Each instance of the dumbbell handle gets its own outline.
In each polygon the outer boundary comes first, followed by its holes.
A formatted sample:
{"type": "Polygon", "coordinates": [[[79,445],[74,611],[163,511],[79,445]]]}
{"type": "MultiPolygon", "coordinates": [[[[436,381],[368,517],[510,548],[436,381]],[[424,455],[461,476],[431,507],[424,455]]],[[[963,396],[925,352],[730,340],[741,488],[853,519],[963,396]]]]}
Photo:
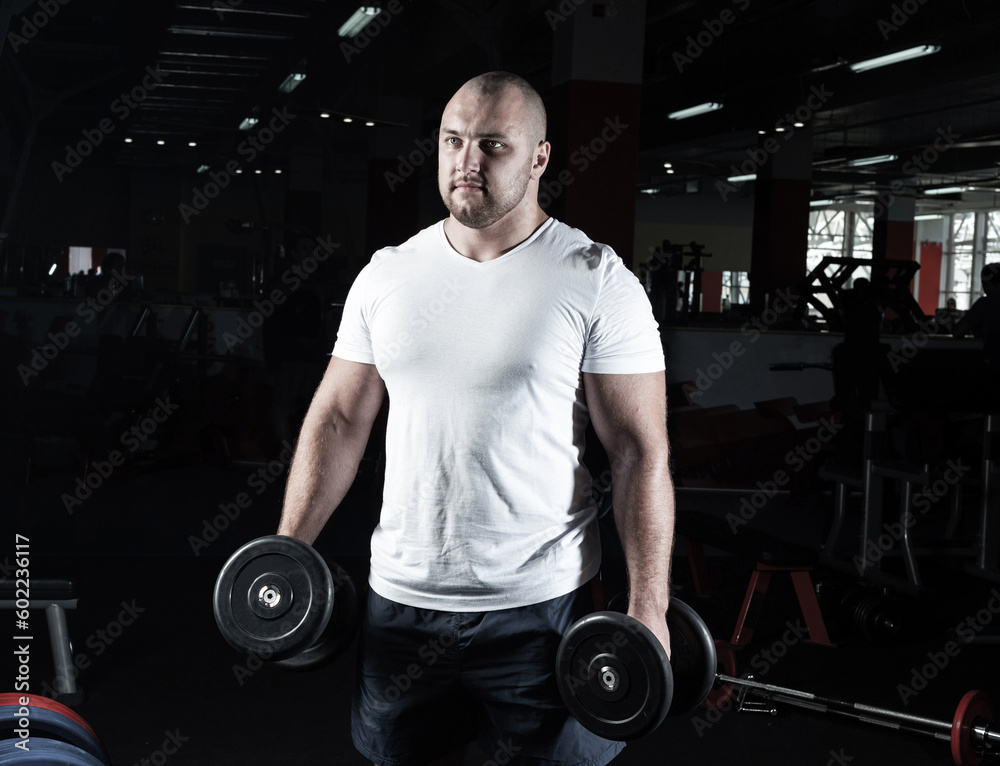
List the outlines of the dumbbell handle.
{"type": "MultiPolygon", "coordinates": [[[[950,742],[952,735],[952,722],[941,721],[873,706],[822,697],[811,693],[719,673],[716,678],[719,682],[745,688],[752,689],[768,699],[819,712],[828,712],[853,718],[857,720],[898,730],[930,736],[950,742]]],[[[989,752],[1000,752],[1000,731],[996,731],[994,721],[983,724],[976,724],[971,727],[973,743],[989,752]]]]}

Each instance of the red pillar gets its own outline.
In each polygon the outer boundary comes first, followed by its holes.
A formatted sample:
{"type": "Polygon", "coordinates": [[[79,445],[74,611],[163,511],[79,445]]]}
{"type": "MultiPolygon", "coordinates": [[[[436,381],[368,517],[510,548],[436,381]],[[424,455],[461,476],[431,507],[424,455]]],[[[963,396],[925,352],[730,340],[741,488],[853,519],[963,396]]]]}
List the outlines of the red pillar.
{"type": "Polygon", "coordinates": [[[612,5],[586,4],[564,18],[549,17],[554,30],[553,83],[547,106],[549,114],[549,136],[553,149],[550,165],[542,179],[539,202],[553,216],[583,231],[594,240],[610,245],[631,268],[633,258],[637,159],[640,127],[642,59],[645,22],[645,1],[625,0],[612,5]]]}

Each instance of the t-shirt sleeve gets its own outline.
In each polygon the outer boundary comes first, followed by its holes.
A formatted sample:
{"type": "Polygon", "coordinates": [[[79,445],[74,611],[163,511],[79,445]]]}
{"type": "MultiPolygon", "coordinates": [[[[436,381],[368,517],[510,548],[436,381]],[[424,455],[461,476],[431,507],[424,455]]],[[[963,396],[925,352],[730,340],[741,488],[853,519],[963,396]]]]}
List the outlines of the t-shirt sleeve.
{"type": "Polygon", "coordinates": [[[367,364],[375,364],[369,321],[369,307],[366,301],[366,284],[371,266],[365,266],[352,285],[346,299],[332,355],[344,360],[367,364]]]}
{"type": "Polygon", "coordinates": [[[606,252],[604,273],[595,309],[591,318],[586,349],[582,366],[582,372],[605,374],[631,374],[663,371],[666,365],[658,325],[653,315],[650,301],[637,277],[626,267],[620,258],[608,248],[606,252]]]}

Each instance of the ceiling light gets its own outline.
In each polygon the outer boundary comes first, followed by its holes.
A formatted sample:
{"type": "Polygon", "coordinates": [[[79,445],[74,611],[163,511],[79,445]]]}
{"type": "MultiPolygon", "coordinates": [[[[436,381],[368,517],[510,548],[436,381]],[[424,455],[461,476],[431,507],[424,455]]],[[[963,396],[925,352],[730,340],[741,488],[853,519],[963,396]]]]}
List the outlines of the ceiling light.
{"type": "Polygon", "coordinates": [[[57,269],[57,264],[53,263],[50,268],[48,272],[48,276],[52,276],[52,275],[57,269]]]}
{"type": "Polygon", "coordinates": [[[162,140],[157,140],[156,143],[158,146],[162,146],[165,145],[165,141],[161,139],[162,140]]]}
{"type": "Polygon", "coordinates": [[[274,172],[276,174],[281,174],[282,172],[282,170],[280,169],[275,169],[274,172]]]}
{"type": "Polygon", "coordinates": [[[850,69],[855,72],[861,72],[932,54],[940,51],[940,45],[923,45],[882,56],[854,63],[849,65],[850,69]]]}
{"type": "Polygon", "coordinates": [[[198,167],[197,172],[197,173],[201,174],[207,172],[210,168],[210,166],[206,164],[203,164],[198,167]]]}
{"type": "Polygon", "coordinates": [[[258,118],[254,117],[245,117],[239,125],[239,129],[245,131],[251,130],[258,122],[258,118]]]}
{"type": "Polygon", "coordinates": [[[644,194],[651,195],[657,194],[659,190],[653,186],[648,188],[644,188],[639,191],[644,194]]]}
{"type": "Polygon", "coordinates": [[[793,122],[793,127],[798,128],[803,128],[805,123],[801,122],[795,122],[794,124],[793,122]]]}
{"type": "Polygon", "coordinates": [[[914,221],[923,221],[938,220],[943,218],[943,216],[939,214],[928,214],[926,215],[920,215],[914,216],[914,221]]]}
{"type": "Polygon", "coordinates": [[[255,172],[255,174],[262,174],[262,170],[261,169],[257,169],[253,172],[255,172]]]}
{"type": "Polygon", "coordinates": [[[814,200],[810,201],[810,207],[823,207],[833,205],[835,202],[835,200],[825,200],[822,199],[818,200],[814,200]]]}
{"type": "Polygon", "coordinates": [[[380,12],[380,8],[376,6],[363,6],[358,8],[351,16],[338,30],[338,36],[346,38],[356,36],[361,30],[371,22],[372,18],[380,12]]]}
{"type": "Polygon", "coordinates": [[[324,119],[327,119],[331,117],[330,113],[326,112],[321,112],[319,116],[324,119]]]}
{"type": "Polygon", "coordinates": [[[352,123],[353,121],[351,117],[344,117],[343,120],[344,123],[352,123]]]}
{"type": "Polygon", "coordinates": [[[680,120],[718,110],[724,107],[720,102],[707,102],[699,105],[668,113],[668,119],[680,120]]]}
{"type": "Polygon", "coordinates": [[[188,144],[189,147],[196,147],[197,145],[197,143],[193,141],[188,142],[188,144]]]}
{"type": "Polygon", "coordinates": [[[675,172],[675,170],[671,168],[668,168],[666,171],[667,174],[674,174],[675,172]]]}
{"type": "Polygon", "coordinates": [[[375,123],[372,121],[366,121],[365,124],[366,126],[371,127],[375,126],[375,123]]]}
{"type": "Polygon", "coordinates": [[[743,175],[737,175],[726,178],[729,183],[738,183],[755,180],[757,176],[754,174],[747,174],[743,175]]]}
{"type": "Polygon", "coordinates": [[[847,165],[853,167],[857,167],[892,162],[898,159],[898,156],[894,154],[884,154],[880,155],[877,155],[848,160],[847,165]]]}
{"type": "Polygon", "coordinates": [[[663,167],[668,169],[673,167],[671,162],[664,162],[663,165],[663,167]]]}
{"type": "Polygon", "coordinates": [[[942,187],[930,189],[923,189],[924,194],[937,195],[960,193],[968,191],[968,187],[953,186],[948,187],[942,187]]]}
{"type": "Polygon", "coordinates": [[[125,143],[132,143],[133,141],[133,139],[129,137],[126,137],[124,140],[125,143]]]}
{"type": "Polygon", "coordinates": [[[294,72],[287,76],[279,86],[279,91],[287,94],[292,92],[300,83],[306,79],[306,73],[294,72]]]}

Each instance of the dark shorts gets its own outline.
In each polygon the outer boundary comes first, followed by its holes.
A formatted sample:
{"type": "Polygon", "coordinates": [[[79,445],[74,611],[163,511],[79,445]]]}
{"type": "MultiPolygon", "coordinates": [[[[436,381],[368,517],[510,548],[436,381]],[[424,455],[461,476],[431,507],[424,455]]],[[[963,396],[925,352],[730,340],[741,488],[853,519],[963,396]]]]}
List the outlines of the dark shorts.
{"type": "Polygon", "coordinates": [[[359,654],[359,677],[352,704],[352,738],[357,749],[374,763],[389,766],[424,764],[476,739],[491,763],[600,766],[609,762],[624,748],[624,743],[607,740],[590,733],[568,714],[555,683],[555,656],[560,639],[576,620],[594,610],[591,589],[587,585],[573,593],[532,606],[488,612],[444,612],[401,605],[370,591],[363,621],[359,654]]]}

